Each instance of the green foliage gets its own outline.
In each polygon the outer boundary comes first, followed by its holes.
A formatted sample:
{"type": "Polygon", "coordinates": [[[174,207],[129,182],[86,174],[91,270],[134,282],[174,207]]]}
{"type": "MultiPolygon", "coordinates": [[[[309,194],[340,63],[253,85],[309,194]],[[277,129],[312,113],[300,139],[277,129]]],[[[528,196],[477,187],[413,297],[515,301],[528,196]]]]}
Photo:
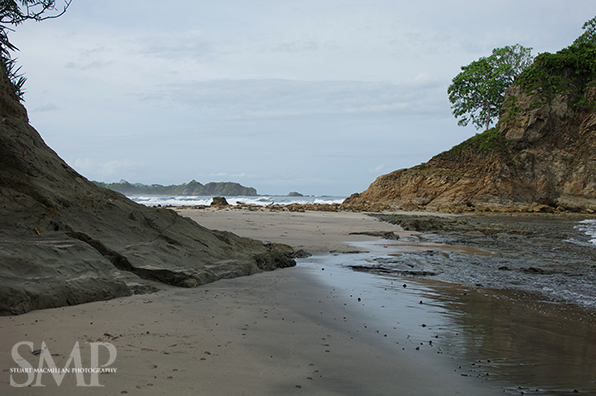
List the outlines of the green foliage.
{"type": "Polygon", "coordinates": [[[438,155],[437,157],[459,157],[466,151],[471,150],[476,153],[487,155],[502,154],[507,156],[509,152],[506,145],[507,139],[503,136],[498,128],[492,128],[470,138],[449,150],[438,155]]]}
{"type": "Polygon", "coordinates": [[[577,43],[554,54],[543,53],[538,56],[532,66],[522,72],[516,81],[528,94],[534,91],[539,92],[547,103],[551,101],[556,94],[566,94],[576,91],[578,95],[575,100],[573,106],[578,110],[582,109],[586,103],[584,95],[586,87],[594,83],[596,76],[596,44],[590,43],[577,43]]]}
{"type": "Polygon", "coordinates": [[[24,85],[27,79],[20,71],[22,66],[16,66],[16,58],[4,58],[7,74],[10,81],[13,86],[14,92],[17,97],[20,101],[24,101],[23,97],[24,93],[24,85]]]}
{"type": "Polygon", "coordinates": [[[509,101],[504,103],[503,107],[508,110],[504,117],[500,117],[500,121],[504,121],[510,117],[512,117],[518,114],[519,114],[520,110],[518,106],[517,105],[517,98],[514,96],[509,96],[509,101]]]}
{"type": "Polygon", "coordinates": [[[526,48],[516,43],[517,45],[494,49],[492,54],[488,57],[483,57],[466,66],[461,67],[462,72],[457,75],[448,89],[449,99],[452,104],[452,113],[458,120],[459,126],[467,126],[470,122],[478,129],[483,127],[487,130],[494,119],[498,118],[498,113],[503,103],[505,90],[510,86],[518,75],[532,63],[531,48],[526,48]]]}
{"type": "Polygon", "coordinates": [[[596,16],[585,23],[581,28],[586,31],[579,37],[575,40],[574,45],[584,44],[589,43],[596,44],[596,16]]]}

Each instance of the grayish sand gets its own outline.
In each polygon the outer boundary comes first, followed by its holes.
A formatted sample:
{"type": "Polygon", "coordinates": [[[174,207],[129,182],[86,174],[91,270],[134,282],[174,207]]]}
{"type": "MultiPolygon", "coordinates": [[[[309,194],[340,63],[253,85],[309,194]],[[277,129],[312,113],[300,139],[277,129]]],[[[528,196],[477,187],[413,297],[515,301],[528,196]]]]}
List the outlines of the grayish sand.
{"type": "MultiPolygon", "coordinates": [[[[397,334],[387,337],[365,323],[373,318],[351,298],[331,298],[334,289],[316,273],[320,268],[300,264],[296,267],[218,282],[191,289],[167,287],[156,293],[62,308],[31,312],[20,316],[0,317],[0,369],[0,389],[3,395],[42,394],[72,395],[81,393],[112,394],[285,395],[481,395],[503,394],[499,388],[459,374],[448,357],[429,347],[416,350],[414,344],[404,344],[408,334],[397,334]],[[64,367],[76,341],[80,342],[83,366],[89,367],[90,342],[106,342],[115,345],[117,357],[111,368],[118,368],[116,373],[99,375],[99,382],[103,387],[77,387],[75,375],[67,374],[58,388],[51,374],[43,374],[41,382],[45,387],[16,388],[10,385],[10,369],[19,367],[11,356],[11,348],[20,341],[31,341],[37,350],[44,340],[58,368],[64,367]]],[[[192,216],[208,228],[228,229],[227,224],[241,225],[235,231],[242,235],[291,245],[311,251],[352,250],[342,240],[372,240],[376,238],[347,234],[351,232],[399,230],[361,214],[307,213],[300,217],[290,213],[246,212],[213,212],[217,217],[209,219],[209,212],[205,211],[192,216]]],[[[33,355],[26,344],[18,352],[36,368],[40,358],[33,355]]],[[[12,374],[15,383],[26,383],[28,374],[12,374]]],[[[98,361],[103,365],[109,357],[104,353],[98,361]]]]}

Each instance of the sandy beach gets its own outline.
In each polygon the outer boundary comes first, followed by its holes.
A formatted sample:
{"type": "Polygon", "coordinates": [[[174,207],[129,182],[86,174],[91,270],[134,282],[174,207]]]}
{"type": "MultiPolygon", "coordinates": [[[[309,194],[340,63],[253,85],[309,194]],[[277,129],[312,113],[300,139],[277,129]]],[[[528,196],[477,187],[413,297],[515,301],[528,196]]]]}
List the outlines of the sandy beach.
{"type": "MultiPolygon", "coordinates": [[[[190,289],[158,285],[160,292],[68,307],[30,312],[21,316],[0,317],[0,368],[0,388],[2,395],[76,395],[84,391],[97,394],[291,395],[484,395],[531,393],[506,377],[500,369],[511,366],[506,347],[523,348],[531,337],[540,338],[554,331],[537,316],[530,327],[506,325],[514,333],[522,336],[518,344],[508,332],[489,339],[485,334],[498,327],[499,322],[531,317],[536,308],[515,306],[467,288],[426,281],[402,281],[356,272],[342,265],[351,259],[370,260],[386,241],[361,233],[394,232],[405,238],[412,233],[360,213],[288,212],[183,209],[178,212],[211,229],[225,230],[264,241],[284,243],[314,254],[311,258],[299,260],[297,267],[220,281],[190,289]],[[70,371],[61,378],[45,373],[16,372],[26,367],[38,368],[42,356],[46,364],[50,358],[56,368],[105,368],[105,373],[76,375],[70,371]],[[481,350],[502,351],[500,360],[491,362],[481,350]],[[81,361],[69,360],[78,341],[81,361]],[[37,355],[32,352],[42,348],[43,341],[47,349],[37,355]],[[13,348],[19,343],[18,355],[16,360],[13,348]],[[98,353],[95,363],[93,347],[98,353]]],[[[576,346],[578,337],[592,337],[591,324],[585,323],[574,331],[552,340],[568,349],[576,346]]],[[[561,369],[545,363],[544,375],[561,369]]],[[[554,313],[550,315],[554,327],[560,327],[561,323],[554,313]]],[[[579,363],[591,370],[588,355],[579,363]]],[[[559,394],[574,393],[567,385],[559,394]]],[[[538,356],[538,352],[525,348],[523,352],[538,356]]],[[[582,347],[591,355],[592,343],[582,347]]]]}
{"type": "MultiPolygon", "coordinates": [[[[354,295],[333,296],[334,289],[321,278],[318,266],[300,266],[223,281],[191,289],[160,286],[161,292],[62,308],[34,311],[20,316],[0,317],[0,328],[2,333],[0,365],[2,372],[0,386],[3,395],[38,394],[78,394],[83,391],[101,394],[279,395],[284,394],[342,395],[384,395],[407,394],[430,395],[487,395],[501,393],[500,389],[456,372],[452,363],[435,349],[423,347],[410,342],[408,333],[389,336],[373,324],[373,318],[360,308],[361,303],[354,295]],[[105,372],[94,376],[100,386],[79,386],[93,384],[93,375],[88,373],[81,378],[72,373],[65,374],[58,385],[52,373],[34,374],[16,371],[28,365],[37,369],[41,357],[31,353],[41,348],[43,343],[56,368],[64,368],[78,341],[83,368],[92,368],[93,343],[112,344],[118,354],[105,372]],[[17,351],[21,359],[17,364],[12,348],[23,341],[17,351]]],[[[230,229],[239,234],[274,242],[283,242],[313,252],[354,250],[341,241],[364,241],[378,238],[349,233],[369,231],[399,231],[397,227],[379,222],[362,214],[346,213],[335,214],[315,213],[296,214],[259,212],[220,212],[198,211],[190,216],[209,228],[230,229]]],[[[99,355],[96,363],[101,368],[113,357],[107,346],[95,344],[99,355]]],[[[77,365],[74,359],[68,367],[73,368],[77,365]]]]}
{"type": "Polygon", "coordinates": [[[178,209],[177,212],[183,216],[188,217],[209,229],[230,231],[240,236],[252,238],[267,242],[288,244],[296,250],[302,249],[312,254],[326,254],[332,252],[342,252],[358,250],[350,243],[379,239],[361,233],[380,232],[393,232],[399,236],[406,236],[411,234],[394,225],[379,221],[363,213],[345,212],[318,212],[314,211],[298,212],[286,212],[262,210],[253,211],[232,209],[228,208],[218,209],[209,208],[200,210],[190,209],[178,209]]]}

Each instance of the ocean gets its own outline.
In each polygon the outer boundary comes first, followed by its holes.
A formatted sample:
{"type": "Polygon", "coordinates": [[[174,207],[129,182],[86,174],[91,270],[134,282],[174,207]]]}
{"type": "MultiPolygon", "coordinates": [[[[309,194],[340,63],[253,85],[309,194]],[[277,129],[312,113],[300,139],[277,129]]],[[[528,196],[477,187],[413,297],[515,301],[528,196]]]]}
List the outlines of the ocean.
{"type": "MultiPolygon", "coordinates": [[[[360,270],[387,276],[402,276],[421,279],[430,279],[470,287],[480,287],[526,293],[536,293],[554,302],[571,303],[591,310],[596,309],[596,219],[560,219],[553,217],[530,217],[524,217],[485,218],[491,225],[512,227],[512,233],[505,235],[469,235],[424,233],[415,237],[392,241],[381,240],[362,244],[359,248],[370,251],[372,256],[360,255],[354,258],[360,270]]],[[[324,204],[343,203],[345,196],[310,196],[296,197],[276,195],[231,196],[225,198],[232,206],[240,203],[262,206],[273,204],[324,204]]],[[[148,206],[178,206],[211,205],[212,196],[169,196],[145,195],[128,197],[136,202],[148,206]]]]}
{"type": "MultiPolygon", "coordinates": [[[[294,204],[330,204],[341,203],[348,197],[342,196],[328,196],[324,195],[316,196],[301,196],[261,195],[259,196],[235,196],[225,197],[227,201],[230,205],[236,205],[240,202],[246,204],[262,206],[266,206],[272,204],[279,204],[283,205],[294,204]]],[[[142,196],[129,196],[127,197],[138,203],[148,206],[155,206],[159,205],[164,206],[189,206],[204,205],[209,206],[213,200],[213,196],[199,196],[146,195],[142,196]]]]}

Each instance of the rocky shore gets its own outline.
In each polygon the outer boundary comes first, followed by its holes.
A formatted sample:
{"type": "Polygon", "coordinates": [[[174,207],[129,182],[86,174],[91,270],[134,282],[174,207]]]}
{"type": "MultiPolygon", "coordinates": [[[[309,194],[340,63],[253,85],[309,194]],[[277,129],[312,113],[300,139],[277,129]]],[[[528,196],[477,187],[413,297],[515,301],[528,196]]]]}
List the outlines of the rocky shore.
{"type": "Polygon", "coordinates": [[[171,209],[191,209],[224,208],[232,210],[263,211],[280,211],[299,212],[312,211],[335,212],[354,212],[373,213],[403,211],[425,213],[449,213],[453,214],[474,213],[508,213],[512,214],[521,213],[546,213],[553,214],[576,213],[588,215],[595,214],[596,211],[590,208],[576,209],[571,209],[560,206],[555,207],[548,205],[535,203],[530,205],[518,206],[502,206],[498,207],[484,206],[470,206],[466,205],[452,206],[430,209],[423,205],[399,205],[377,202],[360,201],[356,202],[349,198],[342,203],[326,204],[313,203],[307,204],[272,204],[264,206],[262,205],[246,204],[240,202],[236,205],[228,205],[227,202],[223,203],[213,203],[209,205],[158,206],[171,209]]]}
{"type": "Polygon", "coordinates": [[[589,229],[596,218],[578,214],[551,215],[547,214],[497,214],[446,216],[441,217],[411,214],[376,214],[376,218],[399,226],[406,231],[415,232],[415,236],[396,242],[393,246],[398,252],[388,257],[375,258],[372,262],[360,264],[353,269],[389,276],[406,276],[437,280],[466,286],[535,293],[558,303],[571,304],[596,311],[596,247],[591,241],[589,229]],[[408,251],[408,243],[423,245],[422,249],[408,251]]]}

